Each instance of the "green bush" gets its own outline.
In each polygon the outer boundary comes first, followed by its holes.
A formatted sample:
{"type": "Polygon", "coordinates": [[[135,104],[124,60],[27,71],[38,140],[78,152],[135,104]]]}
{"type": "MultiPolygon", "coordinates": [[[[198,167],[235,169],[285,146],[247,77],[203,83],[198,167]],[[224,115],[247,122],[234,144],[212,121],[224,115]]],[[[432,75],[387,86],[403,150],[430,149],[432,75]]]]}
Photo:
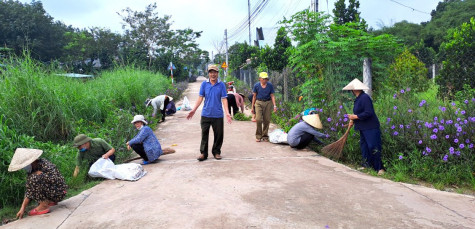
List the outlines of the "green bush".
{"type": "Polygon", "coordinates": [[[412,90],[417,91],[424,91],[428,88],[429,82],[427,75],[427,69],[424,64],[420,61],[412,54],[406,49],[403,53],[402,52],[388,68],[389,76],[385,84],[388,90],[394,91],[403,88],[411,87],[412,90]]]}

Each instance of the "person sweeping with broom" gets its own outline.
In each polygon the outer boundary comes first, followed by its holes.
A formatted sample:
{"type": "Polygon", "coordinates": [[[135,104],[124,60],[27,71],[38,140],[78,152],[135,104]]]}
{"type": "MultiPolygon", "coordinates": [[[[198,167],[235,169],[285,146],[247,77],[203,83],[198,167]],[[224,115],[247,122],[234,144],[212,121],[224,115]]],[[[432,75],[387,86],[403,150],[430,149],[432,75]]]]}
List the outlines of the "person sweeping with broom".
{"type": "Polygon", "coordinates": [[[381,153],[382,147],[380,125],[379,119],[375,113],[372,101],[369,95],[362,90],[369,90],[369,88],[363,83],[357,79],[355,79],[341,90],[350,90],[356,97],[354,102],[353,113],[355,114],[348,114],[348,118],[350,119],[349,127],[354,125],[355,129],[360,131],[360,147],[362,152],[363,162],[363,166],[367,167],[371,166],[375,171],[378,171],[378,175],[383,175],[385,172],[381,158],[381,153]]]}

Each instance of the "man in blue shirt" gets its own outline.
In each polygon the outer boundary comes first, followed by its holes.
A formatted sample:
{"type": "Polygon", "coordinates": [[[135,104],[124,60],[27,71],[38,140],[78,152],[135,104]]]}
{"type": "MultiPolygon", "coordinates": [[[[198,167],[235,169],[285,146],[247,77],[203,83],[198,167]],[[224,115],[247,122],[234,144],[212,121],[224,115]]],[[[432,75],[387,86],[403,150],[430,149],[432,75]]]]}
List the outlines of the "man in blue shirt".
{"type": "Polygon", "coordinates": [[[209,65],[208,68],[209,79],[203,82],[200,87],[199,97],[195,104],[194,108],[190,112],[187,117],[188,120],[192,118],[194,114],[204,99],[204,105],[202,111],[200,125],[201,123],[202,135],[200,149],[201,154],[197,159],[200,161],[206,160],[208,156],[208,147],[209,131],[210,125],[213,129],[214,135],[214,140],[212,149],[212,153],[215,159],[220,160],[221,148],[223,141],[224,132],[223,111],[223,106],[228,124],[231,124],[231,116],[228,110],[226,86],[224,83],[218,80],[218,67],[215,65],[209,65]]]}
{"type": "Polygon", "coordinates": [[[267,81],[269,81],[267,72],[261,72],[259,75],[259,82],[254,85],[253,89],[253,93],[252,108],[251,112],[256,115],[257,128],[256,131],[256,142],[266,141],[267,143],[269,140],[268,131],[270,123],[272,110],[275,113],[277,109],[274,94],[274,88],[272,84],[267,81]]]}

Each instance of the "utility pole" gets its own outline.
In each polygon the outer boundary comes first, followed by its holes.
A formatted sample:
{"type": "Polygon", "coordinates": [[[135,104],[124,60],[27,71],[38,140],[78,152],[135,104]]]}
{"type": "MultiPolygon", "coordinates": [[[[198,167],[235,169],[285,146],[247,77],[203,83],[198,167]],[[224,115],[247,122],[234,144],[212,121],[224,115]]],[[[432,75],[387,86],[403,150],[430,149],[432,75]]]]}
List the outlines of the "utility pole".
{"type": "Polygon", "coordinates": [[[251,45],[251,20],[250,5],[250,0],[248,0],[248,18],[249,34],[249,45],[251,45]]]}
{"type": "Polygon", "coordinates": [[[318,0],[312,0],[311,3],[311,10],[315,11],[313,12],[318,12],[318,0]]]}
{"type": "Polygon", "coordinates": [[[228,58],[228,42],[227,33],[227,29],[225,29],[225,37],[226,53],[226,62],[225,62],[228,67],[226,67],[225,72],[225,76],[227,76],[228,69],[229,65],[228,58]]]}

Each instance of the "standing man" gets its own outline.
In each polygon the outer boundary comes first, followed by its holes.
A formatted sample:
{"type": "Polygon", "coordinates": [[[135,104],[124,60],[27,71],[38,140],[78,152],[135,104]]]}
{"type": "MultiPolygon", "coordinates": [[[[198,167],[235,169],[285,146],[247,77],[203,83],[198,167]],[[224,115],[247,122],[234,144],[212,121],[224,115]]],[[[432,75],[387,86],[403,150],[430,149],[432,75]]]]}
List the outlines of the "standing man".
{"type": "Polygon", "coordinates": [[[84,134],[80,134],[74,138],[73,147],[75,147],[79,150],[77,155],[76,166],[73,174],[73,178],[77,176],[79,172],[79,167],[88,165],[88,169],[95,161],[101,157],[105,159],[109,158],[113,163],[115,160],[115,149],[109,144],[101,138],[96,138],[92,139],[84,134]]]}
{"type": "Polygon", "coordinates": [[[200,161],[206,160],[208,156],[208,147],[209,131],[210,125],[213,129],[214,135],[214,140],[212,149],[212,153],[215,159],[219,160],[222,159],[221,155],[221,148],[223,141],[224,133],[223,106],[228,124],[231,124],[231,116],[228,109],[226,87],[224,83],[218,80],[218,69],[217,65],[209,65],[208,68],[209,79],[203,82],[200,86],[199,97],[194,107],[190,112],[187,117],[188,120],[192,118],[194,114],[204,99],[204,104],[201,115],[201,120],[200,122],[202,131],[202,135],[200,149],[201,154],[197,159],[200,161]]]}
{"type": "Polygon", "coordinates": [[[274,88],[272,84],[268,82],[268,74],[265,72],[261,72],[259,75],[259,82],[254,85],[253,89],[252,112],[256,114],[257,129],[256,130],[256,142],[260,142],[263,141],[268,142],[269,140],[268,131],[270,123],[272,109],[275,113],[277,109],[274,93],[274,88]]]}
{"type": "Polygon", "coordinates": [[[145,102],[147,108],[150,105],[152,105],[154,110],[152,114],[152,117],[155,117],[157,112],[158,107],[159,108],[162,116],[162,120],[160,121],[164,122],[165,120],[166,113],[169,102],[173,100],[173,98],[166,95],[160,95],[152,99],[148,98],[145,102]]]}

